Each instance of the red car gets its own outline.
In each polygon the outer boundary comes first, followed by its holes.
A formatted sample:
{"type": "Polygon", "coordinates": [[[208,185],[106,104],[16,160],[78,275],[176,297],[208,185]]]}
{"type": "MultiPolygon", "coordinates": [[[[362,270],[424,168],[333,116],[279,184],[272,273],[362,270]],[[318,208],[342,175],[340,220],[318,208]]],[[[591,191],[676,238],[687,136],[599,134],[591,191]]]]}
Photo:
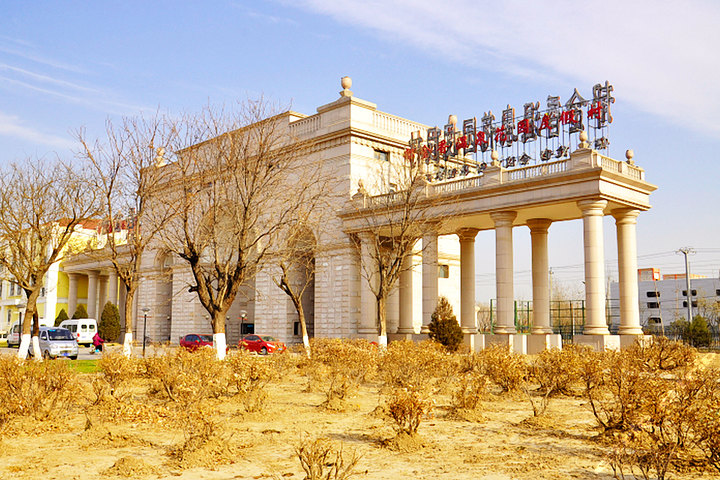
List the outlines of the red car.
{"type": "Polygon", "coordinates": [[[238,344],[238,348],[242,348],[246,350],[264,355],[277,352],[280,353],[285,351],[286,347],[284,343],[278,341],[271,336],[251,334],[242,338],[238,344]]]}
{"type": "Polygon", "coordinates": [[[213,347],[213,335],[197,334],[188,334],[181,338],[180,342],[180,346],[185,348],[190,351],[194,351],[202,347],[208,346],[209,347],[213,347]]]}

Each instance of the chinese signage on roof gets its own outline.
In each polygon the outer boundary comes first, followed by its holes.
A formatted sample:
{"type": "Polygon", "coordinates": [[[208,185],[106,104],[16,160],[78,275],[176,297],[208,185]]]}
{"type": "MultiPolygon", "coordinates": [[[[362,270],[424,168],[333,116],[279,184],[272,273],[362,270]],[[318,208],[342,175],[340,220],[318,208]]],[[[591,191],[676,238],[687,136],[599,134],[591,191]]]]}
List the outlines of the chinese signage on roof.
{"type": "Polygon", "coordinates": [[[489,153],[494,150],[498,151],[501,164],[507,168],[527,165],[531,160],[544,162],[567,157],[572,141],[579,132],[588,131],[592,147],[598,150],[608,149],[607,127],[612,121],[610,106],[615,100],[612,95],[613,87],[607,82],[593,86],[591,99],[586,99],[576,90],[563,104],[559,96],[548,96],[545,106],[541,108],[540,101],[525,103],[521,114],[509,105],[502,111],[499,119],[489,110],[478,121],[476,117],[463,120],[459,128],[453,117],[443,129],[436,127],[428,129],[424,134],[419,131],[412,134],[405,157],[409,162],[416,159],[435,166],[435,180],[443,180],[484,170],[490,160],[489,153]]]}

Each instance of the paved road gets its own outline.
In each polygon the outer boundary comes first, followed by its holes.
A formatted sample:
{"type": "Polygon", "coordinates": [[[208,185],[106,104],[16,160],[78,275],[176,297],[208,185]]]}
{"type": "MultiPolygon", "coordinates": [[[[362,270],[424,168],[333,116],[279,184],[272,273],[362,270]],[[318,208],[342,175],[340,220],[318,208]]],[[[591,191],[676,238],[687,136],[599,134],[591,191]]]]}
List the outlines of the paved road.
{"type": "MultiPolygon", "coordinates": [[[[79,351],[78,359],[84,360],[91,359],[100,358],[100,354],[90,354],[91,348],[92,347],[80,346],[79,351]]],[[[162,347],[146,347],[146,355],[150,356],[163,353],[164,349],[169,347],[160,346],[162,347]]],[[[17,355],[17,348],[0,347],[0,355],[17,355]]],[[[142,347],[135,347],[134,352],[136,356],[142,356],[142,347]]],[[[119,346],[114,347],[119,349],[119,346]]]]}

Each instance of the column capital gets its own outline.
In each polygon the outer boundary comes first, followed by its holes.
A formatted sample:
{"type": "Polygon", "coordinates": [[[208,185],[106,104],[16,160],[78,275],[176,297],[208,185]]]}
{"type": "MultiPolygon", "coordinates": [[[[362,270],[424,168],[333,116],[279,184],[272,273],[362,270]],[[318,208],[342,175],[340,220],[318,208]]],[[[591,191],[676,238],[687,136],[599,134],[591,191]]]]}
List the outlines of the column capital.
{"type": "Polygon", "coordinates": [[[98,279],[101,273],[95,270],[91,270],[87,272],[87,276],[90,278],[98,279]]]}
{"type": "Polygon", "coordinates": [[[421,234],[422,236],[433,235],[438,235],[439,229],[439,222],[427,222],[420,226],[421,234]]]}
{"type": "Polygon", "coordinates": [[[604,210],[607,205],[607,200],[599,199],[589,199],[585,200],[581,200],[576,202],[581,211],[584,216],[604,216],[604,210]]]}
{"type": "Polygon", "coordinates": [[[461,242],[468,241],[474,241],[476,236],[479,231],[479,229],[467,227],[468,228],[461,228],[456,231],[456,234],[461,242]]]}
{"type": "Polygon", "coordinates": [[[494,222],[496,226],[512,226],[512,222],[514,221],[517,216],[517,212],[513,211],[502,211],[498,212],[494,212],[490,213],[490,217],[494,222]]]}
{"type": "Polygon", "coordinates": [[[552,223],[552,220],[545,218],[535,218],[533,219],[529,219],[526,223],[532,233],[547,233],[549,228],[552,223]]]}
{"type": "Polygon", "coordinates": [[[373,235],[371,232],[363,231],[359,232],[357,232],[356,235],[360,240],[361,242],[366,243],[370,243],[372,239],[373,235]]]}
{"type": "Polygon", "coordinates": [[[611,214],[616,219],[616,225],[627,224],[636,224],[637,218],[641,210],[630,208],[620,208],[612,210],[611,214]]]}
{"type": "Polygon", "coordinates": [[[72,280],[75,280],[79,278],[82,274],[77,272],[67,272],[68,278],[72,280]]]}

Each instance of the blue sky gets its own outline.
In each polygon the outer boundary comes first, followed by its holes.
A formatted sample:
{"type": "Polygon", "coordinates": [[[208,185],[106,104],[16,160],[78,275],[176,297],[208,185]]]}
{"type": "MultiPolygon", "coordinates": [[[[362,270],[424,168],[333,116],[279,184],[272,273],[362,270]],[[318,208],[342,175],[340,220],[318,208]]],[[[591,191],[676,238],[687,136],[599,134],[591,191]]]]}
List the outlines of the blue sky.
{"type": "MultiPolygon", "coordinates": [[[[76,147],[71,132],[85,126],[90,137],[101,135],[106,119],[163,109],[176,113],[197,111],[204,104],[228,103],[260,95],[304,113],[313,114],[316,107],[337,98],[340,76],[351,75],[356,96],[377,103],[378,109],[428,124],[443,125],[451,112],[464,119],[491,110],[497,113],[509,104],[520,110],[524,103],[559,94],[564,102],[576,87],[589,97],[593,84],[609,80],[615,87],[610,155],[622,159],[627,148],[635,149],[635,162],[646,170],[646,179],[660,187],[651,197],[653,209],[638,218],[639,267],[658,266],[667,274],[683,271],[682,257],[673,252],[686,245],[698,250],[690,259],[693,273],[720,276],[719,169],[717,165],[720,142],[720,94],[715,84],[719,75],[720,3],[711,0],[676,2],[658,0],[625,2],[529,1],[488,2],[484,1],[371,0],[365,1],[337,0],[172,2],[168,1],[86,2],[62,1],[30,2],[4,0],[0,24],[0,162],[7,163],[28,156],[58,155],[68,159],[76,147]]],[[[555,224],[550,229],[551,263],[557,280],[576,286],[582,279],[581,223],[577,221],[555,224]]],[[[491,231],[478,235],[477,297],[483,301],[493,294],[494,244],[491,231]]],[[[515,230],[517,296],[530,298],[529,234],[524,227],[515,230]]],[[[609,217],[605,223],[605,248],[608,277],[617,278],[614,224],[609,217]]]]}

